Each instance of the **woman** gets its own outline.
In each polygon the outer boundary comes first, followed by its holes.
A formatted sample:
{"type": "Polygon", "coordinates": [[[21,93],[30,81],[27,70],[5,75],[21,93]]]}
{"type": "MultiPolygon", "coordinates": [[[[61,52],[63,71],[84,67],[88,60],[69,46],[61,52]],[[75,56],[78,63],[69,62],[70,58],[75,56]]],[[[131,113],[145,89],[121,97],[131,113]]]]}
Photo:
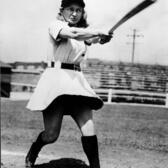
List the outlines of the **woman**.
{"type": "Polygon", "coordinates": [[[62,121],[64,115],[70,115],[77,124],[82,134],[82,138],[81,139],[84,151],[86,154],[91,168],[100,168],[98,152],[98,144],[94,129],[92,114],[92,110],[100,109],[103,105],[102,101],[91,88],[81,72],[80,65],[86,52],[87,47],[86,46],[92,43],[99,43],[103,44],[110,41],[112,36],[100,30],[94,30],[86,27],[88,26],[86,21],[84,8],[86,4],[81,0],[62,0],[60,12],[57,19],[49,26],[49,30],[48,67],[42,75],[32,96],[27,106],[27,108],[33,111],[42,111],[44,123],[44,131],[40,133],[36,141],[32,145],[26,157],[25,163],[27,167],[31,168],[35,163],[37,157],[42,147],[56,141],[59,135],[62,121]]]}

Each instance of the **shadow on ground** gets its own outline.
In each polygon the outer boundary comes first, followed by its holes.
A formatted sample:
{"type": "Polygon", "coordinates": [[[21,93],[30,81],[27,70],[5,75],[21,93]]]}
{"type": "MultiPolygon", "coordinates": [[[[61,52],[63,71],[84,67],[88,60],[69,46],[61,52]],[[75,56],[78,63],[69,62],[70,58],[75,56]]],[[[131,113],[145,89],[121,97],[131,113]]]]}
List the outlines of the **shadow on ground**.
{"type": "Polygon", "coordinates": [[[34,166],[34,168],[89,168],[89,166],[87,166],[85,162],[81,160],[72,158],[60,158],[62,159],[54,160],[50,161],[50,162],[37,165],[34,166]]]}

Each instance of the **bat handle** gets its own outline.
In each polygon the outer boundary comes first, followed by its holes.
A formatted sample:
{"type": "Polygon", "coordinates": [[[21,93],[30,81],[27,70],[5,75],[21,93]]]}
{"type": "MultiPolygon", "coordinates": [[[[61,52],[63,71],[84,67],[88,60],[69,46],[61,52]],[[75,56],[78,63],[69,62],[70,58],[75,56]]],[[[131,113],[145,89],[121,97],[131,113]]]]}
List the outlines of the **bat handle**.
{"type": "Polygon", "coordinates": [[[111,35],[112,36],[114,31],[109,31],[109,35],[111,35]]]}

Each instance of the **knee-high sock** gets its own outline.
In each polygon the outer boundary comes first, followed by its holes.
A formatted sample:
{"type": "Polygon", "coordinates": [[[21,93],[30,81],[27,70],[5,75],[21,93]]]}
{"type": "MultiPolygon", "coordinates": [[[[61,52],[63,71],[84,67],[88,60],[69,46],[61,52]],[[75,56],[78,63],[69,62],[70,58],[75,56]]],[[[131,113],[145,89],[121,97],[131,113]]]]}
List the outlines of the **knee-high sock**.
{"type": "Polygon", "coordinates": [[[82,141],[82,145],[85,153],[89,161],[90,167],[91,168],[100,168],[100,163],[99,159],[98,146],[97,136],[95,135],[93,136],[82,136],[81,141],[82,141]]]}
{"type": "Polygon", "coordinates": [[[49,144],[43,140],[42,136],[43,132],[41,132],[38,136],[35,142],[34,143],[36,147],[40,150],[44,145],[49,144]]]}
{"type": "Polygon", "coordinates": [[[28,153],[26,157],[26,164],[27,164],[30,165],[28,164],[34,165],[35,162],[38,155],[38,154],[43,146],[47,144],[47,143],[43,141],[42,136],[43,132],[41,132],[37,138],[38,139],[34,142],[33,143],[30,148],[28,153]]]}

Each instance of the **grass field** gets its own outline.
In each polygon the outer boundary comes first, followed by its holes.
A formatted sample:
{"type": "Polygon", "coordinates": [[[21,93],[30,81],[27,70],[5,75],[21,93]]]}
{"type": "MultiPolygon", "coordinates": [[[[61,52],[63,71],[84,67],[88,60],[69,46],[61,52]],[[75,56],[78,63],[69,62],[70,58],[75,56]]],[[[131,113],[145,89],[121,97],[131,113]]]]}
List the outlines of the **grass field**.
{"type": "MultiPolygon", "coordinates": [[[[94,113],[94,119],[99,140],[99,146],[102,168],[166,168],[168,164],[168,110],[164,108],[156,107],[133,106],[118,104],[114,104],[112,105],[106,105],[100,110],[94,113]]],[[[1,136],[2,150],[21,151],[26,153],[31,143],[36,137],[41,130],[43,130],[43,126],[41,113],[36,113],[28,111],[25,107],[27,102],[25,101],[11,101],[7,99],[1,99],[1,136]]],[[[57,142],[51,145],[49,145],[42,150],[42,154],[53,155],[57,158],[61,158],[72,157],[83,160],[87,163],[87,160],[83,152],[80,141],[80,133],[74,122],[69,116],[65,116],[64,119],[60,136],[57,142]]],[[[5,155],[2,160],[2,164],[9,168],[15,167],[19,165],[22,165],[24,160],[19,161],[12,166],[9,160],[5,160],[5,155]]],[[[44,162],[39,159],[39,163],[44,162]]]]}

